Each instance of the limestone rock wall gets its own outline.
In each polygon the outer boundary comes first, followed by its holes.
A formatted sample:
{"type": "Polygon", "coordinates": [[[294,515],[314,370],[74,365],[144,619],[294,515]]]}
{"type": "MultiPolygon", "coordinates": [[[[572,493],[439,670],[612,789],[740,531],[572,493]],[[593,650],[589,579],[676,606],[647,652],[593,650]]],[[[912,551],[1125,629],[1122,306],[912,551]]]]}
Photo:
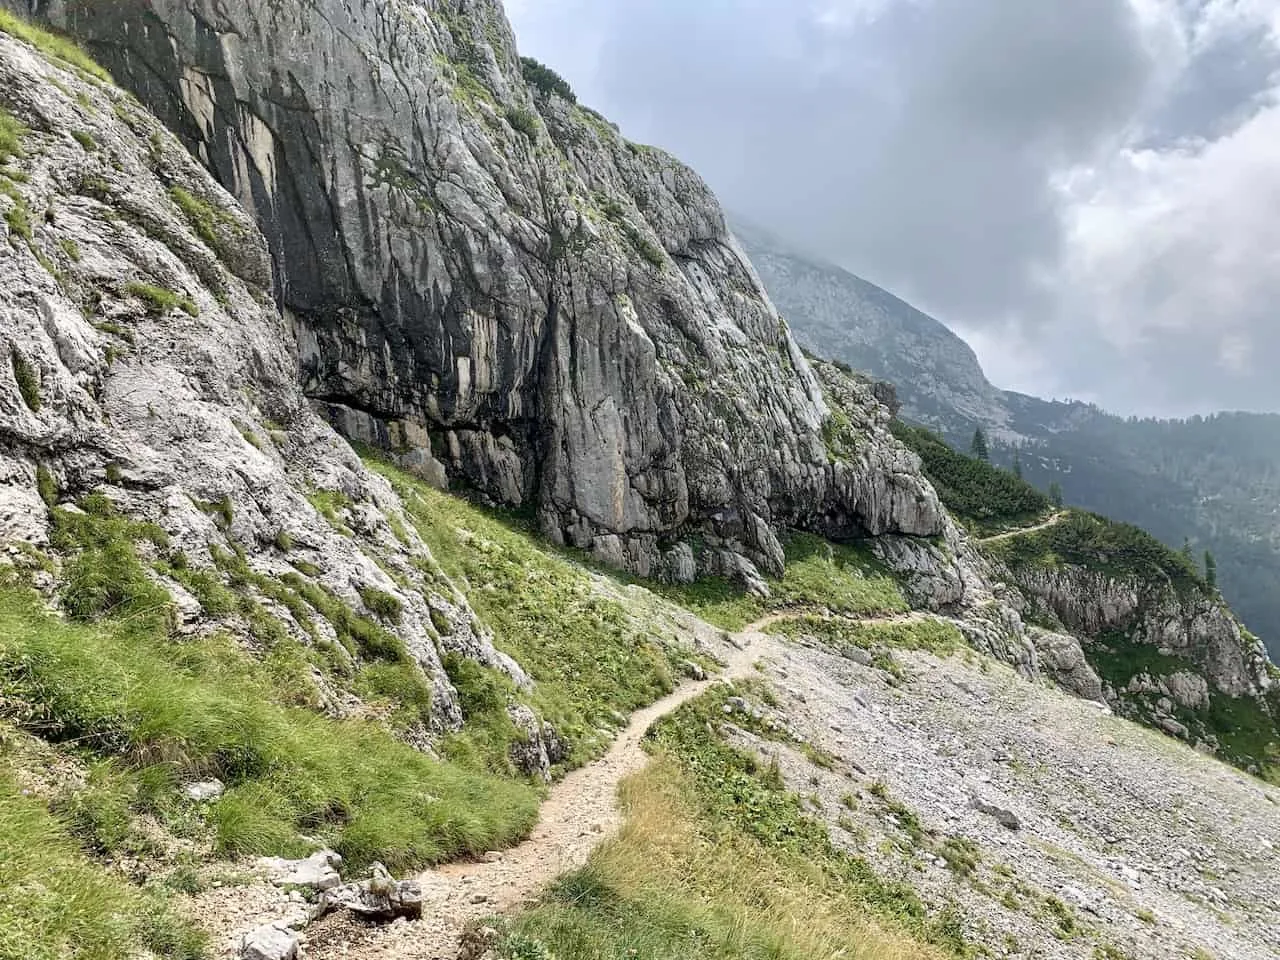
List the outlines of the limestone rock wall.
{"type": "MultiPolygon", "coordinates": [[[[66,509],[88,493],[102,493],[129,517],[156,523],[169,534],[170,546],[152,561],[159,567],[180,557],[194,568],[212,568],[210,547],[240,553],[253,571],[273,578],[302,572],[356,612],[376,617],[363,606],[362,591],[375,590],[395,597],[403,607],[398,623],[387,623],[433,682],[433,719],[444,730],[462,722],[456,698],[440,663],[451,649],[526,681],[518,666],[494,649],[489,634],[448,579],[431,570],[430,551],[408,524],[389,485],[363,468],[351,449],[311,408],[299,387],[293,339],[271,296],[271,259],[255,224],[160,123],[132,98],[80,71],[55,65],[29,47],[0,32],[0,108],[19,123],[18,150],[0,175],[4,238],[0,246],[0,541],[8,549],[49,547],[50,513],[44,497],[66,509]],[[327,519],[311,502],[318,491],[337,504],[327,519]]],[[[198,601],[174,582],[165,582],[177,600],[181,631],[210,623],[198,601]]],[[[304,634],[286,610],[260,596],[272,613],[304,634]]]]}
{"type": "Polygon", "coordinates": [[[641,574],[685,579],[699,571],[780,571],[779,529],[789,524],[842,536],[941,533],[943,514],[904,478],[909,467],[895,450],[841,463],[831,456],[822,431],[828,411],[814,376],[727,228],[720,207],[699,176],[660,151],[630,143],[596,113],[526,87],[506,16],[494,0],[377,3],[322,0],[227,4],[212,0],[5,0],[74,34],[175,131],[255,217],[269,243],[280,304],[298,323],[304,389],[343,428],[392,448],[427,477],[460,481],[502,503],[536,508],[546,534],[641,574]]]}

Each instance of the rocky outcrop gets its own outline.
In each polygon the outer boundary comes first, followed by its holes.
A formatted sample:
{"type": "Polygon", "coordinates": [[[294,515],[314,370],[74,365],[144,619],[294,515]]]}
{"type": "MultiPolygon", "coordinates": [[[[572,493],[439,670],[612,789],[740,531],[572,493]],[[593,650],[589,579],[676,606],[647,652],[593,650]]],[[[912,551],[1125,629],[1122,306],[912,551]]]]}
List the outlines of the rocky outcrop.
{"type": "Polygon", "coordinates": [[[910,526],[935,529],[932,536],[881,535],[872,544],[876,555],[897,575],[913,607],[953,617],[976,649],[1014,665],[1027,676],[1038,676],[1037,650],[1027,636],[1019,611],[1023,601],[1000,584],[996,571],[944,509],[932,485],[923,475],[920,459],[893,436],[888,427],[893,416],[882,385],[830,362],[816,361],[812,363],[832,412],[824,428],[833,455],[857,465],[857,475],[875,479],[875,487],[864,494],[869,502],[892,506],[902,515],[915,514],[910,526]]]}
{"type": "Polygon", "coordinates": [[[1280,744],[1280,703],[1274,671],[1262,642],[1244,630],[1217,594],[1158,580],[1143,580],[1076,565],[1015,565],[1008,571],[1040,617],[1055,621],[1082,641],[1037,628],[1031,630],[1044,672],[1065,687],[1088,696],[1100,679],[1100,692],[1117,712],[1250,768],[1263,759],[1267,744],[1280,744]]]}
{"type": "MultiPolygon", "coordinates": [[[[439,573],[387,483],[366,471],[349,447],[310,407],[299,386],[292,338],[271,297],[271,259],[255,224],[168,132],[129,96],[72,67],[55,65],[26,44],[0,33],[0,109],[16,143],[0,180],[6,239],[0,249],[0,543],[49,548],[52,505],[71,510],[84,494],[101,493],[124,515],[159,525],[169,542],[152,560],[158,577],[173,595],[181,632],[201,631],[218,619],[164,570],[215,571],[211,547],[235,562],[242,579],[300,577],[354,614],[380,620],[431,680],[433,723],[446,730],[462,722],[456,696],[441,666],[441,654],[452,650],[527,681],[518,666],[497,652],[461,594],[439,573]],[[366,598],[377,596],[398,612],[393,619],[366,608],[366,598]]],[[[334,644],[334,626],[319,615],[306,631],[290,611],[246,582],[244,589],[259,607],[310,642],[334,644]]]]}
{"type": "Polygon", "coordinates": [[[1040,667],[1044,675],[1064,689],[1084,699],[1105,702],[1105,693],[1102,681],[1090,663],[1077,637],[1032,626],[1027,631],[1037,652],[1040,667]]]}
{"type": "Polygon", "coordinates": [[[1272,685],[1265,649],[1258,640],[1245,632],[1221,599],[1197,591],[1179,590],[1168,584],[1115,577],[1081,567],[1066,566],[1058,569],[1029,568],[1012,573],[1020,588],[1049,609],[1073,633],[1087,638],[1097,648],[1122,637],[1126,642],[1153,649],[1163,655],[1188,661],[1212,688],[1230,697],[1262,696],[1272,685]]]}
{"type": "Polygon", "coordinates": [[[942,533],[942,512],[911,482],[909,464],[895,448],[873,449],[850,464],[831,456],[822,430],[829,414],[816,380],[733,238],[714,198],[696,175],[659,151],[629,143],[591,111],[525,86],[509,26],[496,0],[352,5],[338,0],[231,5],[209,0],[123,0],[106,8],[90,0],[8,1],[76,35],[186,143],[255,216],[269,242],[281,305],[297,325],[306,391],[347,433],[380,442],[435,481],[459,480],[499,502],[536,508],[545,533],[640,574],[685,579],[699,572],[781,570],[779,530],[788,524],[839,536],[942,533]]]}

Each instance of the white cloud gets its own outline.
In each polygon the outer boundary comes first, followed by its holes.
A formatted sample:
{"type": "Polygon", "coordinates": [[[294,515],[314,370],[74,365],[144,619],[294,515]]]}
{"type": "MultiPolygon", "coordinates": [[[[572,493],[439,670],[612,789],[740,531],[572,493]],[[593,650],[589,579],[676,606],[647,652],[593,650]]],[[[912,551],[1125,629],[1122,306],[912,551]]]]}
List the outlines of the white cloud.
{"type": "Polygon", "coordinates": [[[1080,171],[1063,181],[1067,238],[1059,271],[1050,280],[1058,313],[1054,326],[1074,325],[1133,362],[1165,358],[1150,370],[1151,381],[1134,380],[1125,388],[1111,388],[1110,396],[1126,398],[1128,405],[1162,407],[1172,402],[1170,376],[1175,370],[1196,370],[1196,381],[1217,387],[1196,398],[1183,390],[1183,396],[1199,403],[1253,406],[1252,396],[1277,398],[1272,386],[1252,381],[1280,357],[1274,352],[1280,341],[1280,216],[1280,107],[1274,101],[1219,138],[1120,152],[1105,170],[1080,171]]]}
{"type": "Polygon", "coordinates": [[[1216,406],[1279,408],[1280,321],[1280,47],[1280,0],[936,0],[516,0],[508,7],[524,48],[564,72],[584,99],[607,113],[633,136],[663,145],[695,165],[740,212],[884,285],[968,334],[996,382],[1029,391],[1094,398],[1123,412],[1182,412],[1216,406]]]}

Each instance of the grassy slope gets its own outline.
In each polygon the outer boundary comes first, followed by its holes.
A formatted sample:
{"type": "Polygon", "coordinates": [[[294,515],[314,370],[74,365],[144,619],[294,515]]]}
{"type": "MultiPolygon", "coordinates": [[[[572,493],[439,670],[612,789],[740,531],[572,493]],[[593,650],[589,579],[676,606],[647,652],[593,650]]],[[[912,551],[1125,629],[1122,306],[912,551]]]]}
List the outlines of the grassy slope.
{"type": "MultiPolygon", "coordinates": [[[[314,711],[308,678],[313,667],[401,706],[420,695],[385,636],[298,576],[277,583],[252,572],[242,558],[216,551],[214,568],[197,569],[170,550],[162,531],[121,517],[104,497],[89,497],[79,512],[55,511],[55,544],[61,557],[61,601],[74,620],[53,617],[15,575],[0,586],[0,691],[5,716],[91,771],[85,782],[33,807],[50,825],[28,852],[35,869],[51,869],[66,856],[82,857],[83,872],[63,871],[82,891],[87,911],[97,912],[95,881],[117,890],[125,911],[151,909],[135,889],[110,881],[84,854],[150,853],[134,825],[139,814],[154,815],[174,834],[210,839],[221,856],[303,852],[317,840],[335,847],[357,866],[378,858],[397,871],[508,844],[525,834],[536,817],[538,789],[514,777],[504,753],[518,737],[504,710],[516,693],[510,682],[459,657],[446,658],[469,723],[443,744],[446,762],[434,761],[395,740],[388,729],[373,723],[335,722],[314,711]],[[184,641],[171,636],[167,597],[148,565],[186,584],[211,613],[242,614],[264,655],[251,656],[227,635],[184,641]],[[330,619],[349,655],[377,654],[353,676],[337,672],[342,660],[297,644],[260,602],[259,596],[288,608],[303,628],[314,618],[330,619]],[[180,798],[179,783],[207,775],[222,778],[230,789],[218,802],[202,807],[180,798]]],[[[569,741],[568,766],[600,753],[620,716],[671,689],[674,663],[689,654],[670,638],[650,634],[643,610],[613,598],[590,570],[565,553],[545,548],[519,523],[420,484],[381,465],[399,489],[444,572],[462,585],[496,638],[538,681],[530,701],[569,741]]],[[[894,581],[856,550],[798,537],[790,543],[793,567],[777,588],[774,604],[818,604],[852,612],[892,612],[906,608],[894,581]]],[[[740,616],[755,616],[765,608],[738,596],[740,616]]],[[[41,926],[36,899],[21,920],[33,929],[41,926]]],[[[57,955],[52,941],[23,948],[57,955]]],[[[126,938],[141,934],[112,920],[126,938]]]]}
{"type": "Polygon", "coordinates": [[[797,960],[842,956],[887,960],[969,955],[953,915],[929,912],[910,887],[880,879],[865,862],[833,845],[824,826],[811,819],[773,770],[723,742],[716,733],[727,689],[707,694],[657,725],[651,736],[658,761],[624,786],[622,799],[627,821],[619,837],[601,848],[583,870],[563,878],[536,907],[518,918],[507,933],[501,955],[512,958],[694,960],[698,958],[797,960]]]}
{"type": "MultiPolygon", "coordinates": [[[[461,658],[449,658],[469,721],[463,732],[445,742],[446,763],[434,760],[400,742],[382,724],[333,721],[314,710],[310,671],[323,668],[332,683],[381,694],[401,707],[422,694],[388,636],[300,576],[277,582],[252,572],[242,558],[218,551],[214,568],[196,569],[170,549],[162,531],[121,517],[104,497],[89,497],[78,512],[54,512],[59,566],[34,554],[28,562],[59,572],[60,598],[72,620],[52,616],[15,571],[0,579],[0,714],[50,744],[65,761],[90,772],[83,785],[63,784],[45,804],[33,799],[21,810],[5,808],[0,847],[25,850],[4,865],[5,889],[23,889],[35,875],[57,873],[60,883],[49,888],[83,907],[52,924],[48,897],[31,895],[4,905],[6,926],[22,933],[21,956],[120,956],[141,943],[148,926],[135,920],[156,912],[148,899],[93,864],[92,855],[154,855],[135,826],[140,813],[154,816],[174,834],[210,841],[220,856],[299,853],[321,842],[336,847],[356,869],[376,858],[398,871],[511,844],[526,834],[536,819],[539,788],[512,775],[504,750],[519,738],[504,709],[515,692],[509,682],[461,658]],[[184,582],[212,614],[243,614],[263,657],[251,656],[228,635],[182,640],[171,635],[168,593],[154,580],[152,568],[184,582]],[[332,621],[347,657],[329,657],[294,641],[258,598],[287,607],[301,626],[318,617],[332,621]],[[177,787],[188,779],[210,776],[225,780],[228,793],[203,807],[184,800],[177,787]],[[85,953],[68,954],[63,932],[72,930],[85,953]],[[349,665],[353,656],[366,662],[353,677],[349,665]]],[[[417,517],[451,570],[465,576],[507,647],[541,680],[533,700],[569,736],[575,763],[604,747],[596,726],[661,694],[673,684],[668,655],[628,619],[620,603],[600,597],[585,570],[540,549],[528,535],[457,500],[438,495],[417,517]]]]}
{"type": "Polygon", "coordinates": [[[568,554],[542,544],[520,518],[478,508],[467,501],[439,491],[382,462],[370,458],[368,464],[392,482],[444,573],[464,590],[472,607],[494,631],[496,644],[522,665],[538,685],[529,701],[569,744],[568,766],[576,766],[604,752],[623,716],[673,690],[677,665],[691,655],[674,637],[653,633],[644,611],[613,597],[594,580],[591,571],[568,554]]]}
{"type": "Polygon", "coordinates": [[[1079,566],[1114,577],[1132,578],[1155,585],[1167,584],[1182,593],[1212,594],[1194,564],[1139,528],[1080,511],[1072,511],[1057,523],[1043,530],[990,544],[988,551],[1014,569],[1030,566],[1057,567],[1063,565],[1079,566]]]}
{"type": "MultiPolygon", "coordinates": [[[[309,710],[279,704],[271,678],[259,663],[228,641],[181,642],[170,639],[159,618],[135,614],[127,620],[76,626],[44,613],[33,595],[13,587],[0,589],[0,675],[7,711],[26,729],[68,747],[85,760],[116,758],[120,765],[101,790],[135,808],[161,815],[177,830],[192,830],[189,817],[198,813],[177,800],[176,785],[184,779],[217,776],[230,786],[225,796],[198,815],[223,854],[291,853],[313,845],[303,834],[329,842],[357,865],[377,859],[402,869],[511,843],[529,830],[536,817],[537,793],[531,786],[427,758],[373,724],[336,722],[309,710]]],[[[99,846],[113,846],[111,838],[91,834],[83,838],[99,846]]]]}
{"type": "Polygon", "coordinates": [[[767,600],[748,595],[741,586],[716,578],[705,579],[690,585],[649,585],[653,591],[690,609],[709,622],[729,630],[738,630],[771,612],[786,610],[823,609],[846,616],[881,616],[907,612],[909,606],[897,580],[865,547],[852,544],[835,544],[809,534],[792,533],[785,540],[787,567],[783,578],[769,582],[771,594],[767,600]]]}
{"type": "Polygon", "coordinates": [[[202,955],[203,939],[174,919],[157,894],[136,890],[88,859],[61,822],[51,815],[46,806],[19,789],[0,754],[0,892],[0,960],[115,960],[143,946],[163,957],[186,960],[202,955]]]}
{"type": "Polygon", "coordinates": [[[1033,524],[1048,517],[1053,509],[1048,497],[1010,472],[997,468],[986,462],[957,452],[929,430],[895,421],[892,426],[894,435],[921,458],[924,473],[933,485],[942,501],[955,518],[980,536],[1033,524]]]}
{"type": "MultiPolygon", "coordinates": [[[[652,635],[641,605],[616,599],[587,567],[538,543],[522,525],[419,484],[388,468],[445,573],[463,586],[499,641],[538,681],[534,693],[521,696],[505,678],[453,655],[445,661],[461,697],[468,724],[442,744],[445,762],[432,760],[393,737],[402,719],[426,709],[422,687],[389,634],[324,592],[303,571],[277,581],[255,572],[236,554],[213,550],[213,566],[197,567],[170,548],[162,530],[122,518],[104,497],[86,497],[79,511],[54,510],[56,559],[32,556],[28,562],[58,573],[61,603],[72,619],[53,617],[16,574],[0,584],[0,698],[5,718],[56,747],[58,754],[90,773],[83,785],[60,788],[43,812],[72,849],[77,842],[86,856],[154,855],[135,825],[140,814],[155,816],[171,833],[209,841],[219,856],[299,853],[321,842],[336,847],[355,867],[378,858],[396,871],[509,844],[525,834],[536,817],[539,790],[514,775],[506,751],[521,738],[505,713],[508,701],[525,697],[568,741],[567,767],[602,753],[622,715],[672,689],[675,663],[689,655],[674,638],[652,635]],[[184,583],[211,616],[241,617],[260,655],[252,656],[228,634],[185,640],[170,635],[169,596],[154,577],[157,572],[184,583]],[[322,669],[331,685],[387,700],[390,725],[334,721],[321,715],[310,674],[322,669]],[[271,611],[285,608],[305,634],[320,618],[331,622],[343,651],[300,644],[271,611]],[[201,806],[182,799],[178,786],[189,778],[222,778],[229,790],[217,803],[201,806]]],[[[810,541],[788,588],[796,597],[823,594],[839,580],[832,556],[810,541]]],[[[850,584],[838,601],[851,608],[898,609],[904,604],[889,579],[879,574],[850,584]]],[[[37,833],[32,862],[51,868],[64,853],[37,833]]],[[[58,953],[52,940],[29,950],[58,953]]]]}

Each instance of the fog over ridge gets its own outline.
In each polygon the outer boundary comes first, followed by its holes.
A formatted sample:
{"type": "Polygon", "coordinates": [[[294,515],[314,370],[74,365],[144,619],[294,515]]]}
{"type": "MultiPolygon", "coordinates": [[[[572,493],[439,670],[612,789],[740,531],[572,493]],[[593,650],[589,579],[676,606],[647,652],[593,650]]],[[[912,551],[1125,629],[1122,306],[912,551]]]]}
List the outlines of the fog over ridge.
{"type": "Polygon", "coordinates": [[[1280,410],[1280,317],[1280,3],[1264,0],[932,0],[509,0],[507,7],[524,52],[548,62],[570,79],[582,99],[618,122],[629,137],[666,148],[698,169],[731,208],[891,291],[952,326],[975,346],[993,382],[1032,394],[1093,400],[1120,413],[1178,415],[1220,409],[1280,410]]]}

